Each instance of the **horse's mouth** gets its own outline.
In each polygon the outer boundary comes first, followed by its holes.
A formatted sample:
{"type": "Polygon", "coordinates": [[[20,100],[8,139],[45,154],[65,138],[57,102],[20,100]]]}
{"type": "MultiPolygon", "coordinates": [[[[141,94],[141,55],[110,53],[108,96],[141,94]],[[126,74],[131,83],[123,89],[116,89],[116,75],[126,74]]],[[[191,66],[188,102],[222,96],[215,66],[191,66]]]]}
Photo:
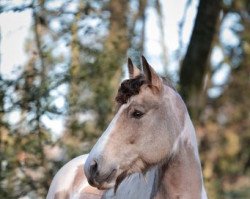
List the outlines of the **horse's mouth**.
{"type": "Polygon", "coordinates": [[[111,172],[111,173],[104,177],[106,178],[102,181],[109,183],[112,181],[115,176],[117,172],[116,168],[115,170],[114,168],[111,172]]]}
{"type": "Polygon", "coordinates": [[[125,171],[119,174],[117,170],[113,170],[109,175],[105,176],[105,179],[103,179],[102,183],[94,185],[100,190],[104,190],[112,188],[114,188],[114,192],[116,192],[118,187],[121,183],[127,176],[127,172],[125,171]]]}
{"type": "Polygon", "coordinates": [[[114,187],[115,183],[114,184],[116,173],[117,175],[117,169],[113,169],[111,172],[103,176],[96,181],[94,182],[92,186],[94,186],[100,190],[103,190],[108,189],[114,187]]]}

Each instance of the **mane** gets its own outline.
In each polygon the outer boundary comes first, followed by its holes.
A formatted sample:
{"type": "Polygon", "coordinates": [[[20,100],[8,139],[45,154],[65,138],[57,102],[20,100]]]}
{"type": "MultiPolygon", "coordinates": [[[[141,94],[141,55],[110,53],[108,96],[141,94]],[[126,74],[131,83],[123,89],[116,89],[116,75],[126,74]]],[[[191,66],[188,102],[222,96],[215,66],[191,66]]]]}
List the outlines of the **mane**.
{"type": "MultiPolygon", "coordinates": [[[[121,83],[121,84],[116,97],[115,99],[117,103],[121,105],[127,103],[127,102],[132,96],[137,95],[139,94],[141,86],[146,84],[148,83],[146,80],[144,75],[139,75],[134,78],[125,80],[121,83]]],[[[163,80],[164,85],[166,85],[173,89],[174,90],[176,90],[169,79],[167,78],[162,78],[163,80]]]]}

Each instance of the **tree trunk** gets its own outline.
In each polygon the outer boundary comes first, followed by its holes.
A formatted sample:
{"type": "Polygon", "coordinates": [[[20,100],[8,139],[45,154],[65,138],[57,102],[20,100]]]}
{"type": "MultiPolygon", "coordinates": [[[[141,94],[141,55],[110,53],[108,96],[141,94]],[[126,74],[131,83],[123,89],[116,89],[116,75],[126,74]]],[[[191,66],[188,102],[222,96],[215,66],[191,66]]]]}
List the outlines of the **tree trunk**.
{"type": "Polygon", "coordinates": [[[104,51],[98,59],[99,69],[99,76],[97,80],[99,85],[95,89],[95,95],[96,93],[95,102],[98,114],[97,125],[103,130],[106,126],[107,122],[111,119],[111,114],[115,107],[110,105],[114,103],[114,99],[118,85],[120,81],[122,73],[122,65],[124,61],[129,44],[128,29],[127,20],[128,0],[111,0],[109,4],[109,9],[111,14],[110,18],[109,33],[104,43],[104,51]],[[101,97],[101,102],[99,101],[101,97]]]}
{"type": "Polygon", "coordinates": [[[220,10],[221,10],[221,0],[209,0],[211,1],[204,0],[200,0],[199,6],[192,34],[188,48],[185,57],[181,66],[180,75],[180,81],[181,93],[183,97],[187,104],[189,110],[193,119],[197,120],[199,116],[205,97],[202,93],[203,85],[203,81],[207,71],[208,67],[208,60],[212,46],[213,40],[216,33],[220,10]]]}

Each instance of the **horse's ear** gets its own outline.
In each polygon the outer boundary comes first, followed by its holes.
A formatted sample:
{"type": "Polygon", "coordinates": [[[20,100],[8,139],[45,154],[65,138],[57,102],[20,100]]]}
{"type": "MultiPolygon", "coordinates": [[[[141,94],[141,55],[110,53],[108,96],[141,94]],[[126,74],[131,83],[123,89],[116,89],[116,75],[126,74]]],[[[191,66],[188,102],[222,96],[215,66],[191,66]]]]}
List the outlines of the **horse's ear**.
{"type": "Polygon", "coordinates": [[[131,59],[129,57],[128,59],[128,65],[127,63],[129,73],[129,77],[130,79],[134,78],[139,75],[141,74],[141,72],[138,68],[134,66],[131,59]]]}
{"type": "Polygon", "coordinates": [[[163,86],[162,80],[161,77],[159,77],[152,67],[149,65],[145,57],[143,55],[142,57],[142,61],[143,71],[147,81],[152,85],[156,87],[160,90],[162,90],[163,86]]]}

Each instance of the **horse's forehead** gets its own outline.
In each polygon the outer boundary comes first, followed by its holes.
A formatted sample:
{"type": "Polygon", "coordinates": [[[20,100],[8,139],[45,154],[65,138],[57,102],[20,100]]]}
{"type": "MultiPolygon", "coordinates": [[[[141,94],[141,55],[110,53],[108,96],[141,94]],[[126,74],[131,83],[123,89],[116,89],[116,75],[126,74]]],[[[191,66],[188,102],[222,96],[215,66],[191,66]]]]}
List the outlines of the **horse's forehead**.
{"type": "Polygon", "coordinates": [[[159,92],[147,85],[142,85],[142,88],[141,86],[140,91],[138,95],[134,96],[133,97],[146,102],[147,101],[159,101],[161,100],[160,96],[160,92],[159,92]]]}
{"type": "Polygon", "coordinates": [[[136,107],[137,105],[142,107],[145,108],[149,108],[154,106],[159,103],[158,102],[158,101],[155,96],[151,95],[150,93],[144,92],[140,92],[140,94],[133,96],[129,99],[127,103],[122,105],[123,109],[123,111],[125,111],[130,108],[135,106],[136,107]]]}

